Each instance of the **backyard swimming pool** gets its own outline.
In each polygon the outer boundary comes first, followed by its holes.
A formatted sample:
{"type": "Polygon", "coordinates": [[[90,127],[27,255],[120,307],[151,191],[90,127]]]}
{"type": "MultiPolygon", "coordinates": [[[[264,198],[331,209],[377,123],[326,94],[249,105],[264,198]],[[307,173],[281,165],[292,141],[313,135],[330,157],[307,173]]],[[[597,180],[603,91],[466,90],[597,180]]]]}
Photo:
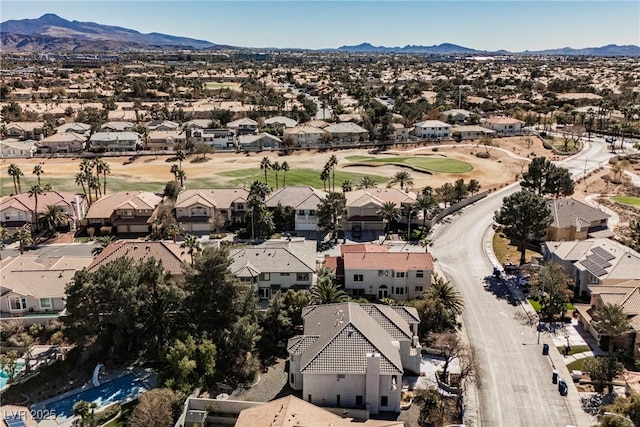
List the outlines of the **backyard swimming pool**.
{"type": "Polygon", "coordinates": [[[41,409],[45,409],[44,413],[55,414],[57,422],[61,423],[73,417],[73,406],[80,401],[94,402],[97,406],[96,411],[113,403],[120,403],[129,401],[135,399],[143,392],[148,390],[149,388],[143,379],[134,374],[129,374],[124,376],[92,388],[81,391],[51,402],[47,403],[44,408],[31,407],[32,410],[41,409]]]}
{"type": "MultiPolygon", "coordinates": [[[[0,390],[5,387],[9,379],[9,374],[2,370],[0,370],[0,390]]],[[[16,375],[21,372],[24,368],[24,361],[20,360],[19,359],[16,363],[16,367],[15,374],[16,375]]]]}

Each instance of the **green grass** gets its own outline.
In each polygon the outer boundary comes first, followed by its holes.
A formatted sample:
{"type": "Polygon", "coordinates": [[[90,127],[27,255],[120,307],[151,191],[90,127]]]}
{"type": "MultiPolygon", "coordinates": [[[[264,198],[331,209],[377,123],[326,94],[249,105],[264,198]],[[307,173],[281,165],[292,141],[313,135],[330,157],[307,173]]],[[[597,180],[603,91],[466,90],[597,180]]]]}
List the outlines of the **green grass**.
{"type": "Polygon", "coordinates": [[[583,371],[583,369],[585,358],[583,358],[567,364],[567,368],[570,372],[574,370],[583,371]]]}
{"type": "MultiPolygon", "coordinates": [[[[495,232],[493,240],[493,249],[496,256],[500,263],[504,264],[508,262],[518,265],[520,261],[520,253],[516,245],[511,245],[509,239],[502,236],[501,232],[495,232]]],[[[541,255],[538,253],[526,248],[525,255],[527,262],[531,261],[532,257],[541,255]]]]}
{"type": "Polygon", "coordinates": [[[454,159],[442,158],[414,157],[385,157],[381,158],[364,156],[349,156],[346,160],[368,163],[403,164],[410,165],[416,168],[432,172],[453,173],[465,173],[473,170],[473,166],[469,163],[454,159]]]}
{"type": "Polygon", "coordinates": [[[539,302],[533,299],[530,299],[528,300],[533,309],[537,312],[539,312],[541,308],[541,306],[539,302]]]}
{"type": "Polygon", "coordinates": [[[545,141],[551,144],[557,151],[562,152],[568,152],[572,153],[580,150],[580,143],[575,148],[573,142],[574,141],[570,140],[567,146],[565,151],[564,138],[553,137],[553,139],[545,138],[545,141]]]}
{"type": "Polygon", "coordinates": [[[133,401],[126,404],[122,405],[121,411],[121,415],[116,419],[106,424],[105,427],[125,427],[127,424],[126,419],[133,409],[138,403],[138,399],[133,401]]]}
{"type": "MultiPolygon", "coordinates": [[[[107,177],[107,192],[135,190],[158,192],[163,192],[166,182],[173,177],[169,174],[166,181],[151,182],[141,181],[134,179],[128,179],[107,177]]],[[[68,179],[56,178],[42,178],[43,185],[47,183],[51,185],[53,190],[68,192],[75,192],[82,193],[82,188],[76,184],[72,176],[68,179]]],[[[7,196],[14,193],[14,187],[11,179],[2,179],[0,182],[0,196],[7,196]]],[[[22,192],[27,192],[32,185],[37,183],[36,178],[25,178],[21,178],[21,186],[22,192]]],[[[185,183],[189,188],[189,179],[185,183]]],[[[210,182],[216,182],[212,178],[210,182]]]]}
{"type": "MultiPolygon", "coordinates": [[[[319,176],[319,171],[312,169],[294,169],[286,173],[286,182],[287,186],[311,186],[315,188],[323,188],[323,184],[319,176]]],[[[256,180],[264,181],[264,172],[258,168],[251,168],[246,169],[221,172],[220,175],[231,178],[236,178],[230,181],[230,186],[241,186],[245,184],[249,185],[256,180]]],[[[344,180],[351,180],[355,186],[360,179],[367,174],[356,173],[340,171],[335,172],[336,187],[340,186],[344,180]]],[[[377,175],[367,175],[379,184],[388,181],[388,178],[377,175]]],[[[267,173],[267,180],[270,185],[275,188],[275,173],[271,171],[267,173]]],[[[278,173],[278,183],[281,188],[283,182],[283,172],[278,173]]]]}
{"type": "Polygon", "coordinates": [[[630,205],[638,207],[640,207],[640,197],[624,196],[614,196],[613,199],[616,202],[622,204],[630,205]]]}
{"type": "MultiPolygon", "coordinates": [[[[576,346],[571,346],[569,353],[569,355],[577,354],[591,351],[591,347],[587,345],[580,345],[576,346]]],[[[562,355],[564,351],[564,346],[559,346],[561,347],[557,347],[558,350],[562,355]]]]}

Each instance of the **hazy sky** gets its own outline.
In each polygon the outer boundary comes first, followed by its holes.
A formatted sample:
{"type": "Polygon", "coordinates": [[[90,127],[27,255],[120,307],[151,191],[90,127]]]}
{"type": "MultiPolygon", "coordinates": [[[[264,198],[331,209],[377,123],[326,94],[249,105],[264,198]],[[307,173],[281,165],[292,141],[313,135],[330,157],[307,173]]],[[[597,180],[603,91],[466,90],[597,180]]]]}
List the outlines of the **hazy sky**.
{"type": "Polygon", "coordinates": [[[150,0],[134,1],[122,0],[100,1],[89,0],[73,1],[12,1],[2,0],[0,4],[1,20],[35,18],[45,13],[54,13],[68,20],[89,21],[134,29],[144,33],[155,32],[207,40],[214,43],[251,47],[329,48],[369,42],[375,45],[402,46],[409,44],[430,45],[446,42],[483,50],[507,49],[511,51],[534,50],[565,47],[581,48],[611,44],[640,44],[640,0],[612,1],[591,1],[587,0],[487,1],[482,0],[466,1],[362,1],[354,0],[332,1],[242,1],[174,1],[150,0]]]}

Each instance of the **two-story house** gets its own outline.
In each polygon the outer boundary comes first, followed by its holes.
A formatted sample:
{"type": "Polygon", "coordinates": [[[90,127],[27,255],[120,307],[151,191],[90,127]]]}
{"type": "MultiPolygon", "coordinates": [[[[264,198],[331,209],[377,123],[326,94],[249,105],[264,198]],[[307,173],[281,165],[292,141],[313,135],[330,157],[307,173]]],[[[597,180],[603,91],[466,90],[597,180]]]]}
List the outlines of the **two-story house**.
{"type": "Polygon", "coordinates": [[[407,253],[395,252],[389,252],[387,246],[367,244],[341,245],[341,255],[337,257],[325,257],[325,265],[333,270],[336,276],[343,284],[346,292],[353,298],[367,298],[373,300],[381,300],[385,298],[390,298],[398,301],[417,298],[431,285],[431,279],[434,268],[432,254],[412,252],[407,253]]]}
{"type": "Polygon", "coordinates": [[[265,202],[268,209],[275,209],[278,205],[282,206],[285,214],[289,214],[293,213],[294,227],[295,231],[313,231],[318,230],[318,218],[316,214],[318,205],[326,196],[326,192],[309,187],[301,186],[288,186],[277,190],[268,197],[265,202]]]}
{"type": "Polygon", "coordinates": [[[481,122],[482,126],[486,127],[493,130],[497,132],[497,136],[510,136],[521,135],[523,131],[524,122],[514,118],[508,117],[491,117],[482,120],[481,122]]]}
{"type": "MultiPolygon", "coordinates": [[[[77,222],[84,219],[88,211],[88,207],[86,199],[84,195],[66,192],[60,192],[51,190],[38,195],[37,215],[40,226],[47,227],[43,221],[42,216],[46,211],[48,205],[61,207],[64,218],[64,224],[59,224],[59,226],[68,226],[69,230],[75,229],[77,222]]],[[[4,227],[10,230],[15,230],[27,224],[35,226],[37,218],[33,216],[36,208],[36,201],[34,197],[30,197],[28,193],[22,193],[5,198],[0,203],[0,224],[4,227]]]]}
{"type": "Polygon", "coordinates": [[[608,228],[607,223],[610,215],[598,209],[592,207],[586,204],[571,198],[547,199],[547,204],[550,209],[553,221],[547,229],[544,240],[555,241],[578,240],[583,240],[589,237],[611,237],[615,234],[608,228]]]}
{"type": "Polygon", "coordinates": [[[191,131],[191,141],[194,145],[203,144],[214,147],[214,148],[219,150],[230,149],[234,149],[236,146],[236,136],[234,131],[229,129],[194,128],[191,131]]]}
{"type": "Polygon", "coordinates": [[[270,150],[277,149],[281,146],[282,140],[279,138],[266,132],[262,132],[258,134],[249,134],[239,135],[237,138],[237,142],[238,148],[244,151],[260,151],[266,149],[270,150]]]}
{"type": "Polygon", "coordinates": [[[85,136],[74,132],[63,132],[61,133],[57,133],[47,137],[37,142],[38,152],[43,153],[78,153],[84,150],[87,139],[85,136]]]}
{"type": "Polygon", "coordinates": [[[292,238],[287,240],[278,240],[268,241],[256,246],[247,247],[232,251],[230,255],[231,261],[230,269],[234,275],[244,282],[252,286],[261,302],[262,306],[266,307],[270,298],[278,291],[290,289],[298,290],[303,289],[308,289],[316,283],[316,241],[307,241],[301,238],[292,238]]]}
{"type": "Polygon", "coordinates": [[[417,327],[420,320],[415,308],[399,306],[360,305],[355,303],[342,303],[307,307],[303,309],[304,334],[290,339],[287,348],[289,355],[289,385],[295,390],[301,391],[304,399],[316,405],[344,408],[366,409],[373,415],[383,411],[399,412],[403,374],[410,371],[414,373],[419,372],[421,349],[417,339],[417,327]]]}
{"type": "Polygon", "coordinates": [[[110,121],[103,124],[100,128],[100,132],[119,132],[132,131],[136,125],[134,123],[126,121],[110,121]]]}
{"type": "Polygon", "coordinates": [[[6,136],[11,137],[18,138],[22,140],[29,140],[31,139],[38,140],[42,137],[44,125],[44,122],[10,122],[4,128],[6,136]]]}
{"type": "Polygon", "coordinates": [[[414,128],[413,132],[414,136],[425,139],[437,140],[448,139],[451,137],[451,131],[452,127],[450,124],[437,120],[426,120],[414,124],[414,128]]]}
{"type": "Polygon", "coordinates": [[[155,130],[149,132],[145,148],[149,150],[163,151],[176,149],[176,147],[185,147],[187,137],[185,132],[180,130],[155,130]]]}
{"type": "Polygon", "coordinates": [[[288,128],[292,128],[298,125],[298,123],[296,120],[283,116],[276,116],[264,120],[265,125],[271,127],[275,127],[283,129],[288,128]]]}
{"type": "Polygon", "coordinates": [[[323,129],[330,134],[333,144],[346,144],[364,142],[369,140],[369,132],[365,129],[357,124],[352,122],[333,123],[323,129]]]}
{"type": "Polygon", "coordinates": [[[175,122],[167,120],[153,120],[146,123],[146,126],[149,131],[175,131],[179,130],[180,125],[175,122]]]}
{"type": "Polygon", "coordinates": [[[404,190],[393,188],[375,188],[371,189],[364,189],[352,191],[346,193],[346,208],[347,210],[346,223],[343,227],[344,230],[354,230],[354,227],[362,231],[369,230],[381,232],[385,229],[385,224],[383,219],[378,213],[379,209],[387,202],[393,202],[399,210],[407,206],[415,204],[417,197],[416,193],[404,190]]]}
{"type": "Polygon", "coordinates": [[[470,111],[463,109],[452,109],[443,111],[440,115],[443,121],[452,124],[462,124],[468,122],[472,114],[470,111]]]}
{"type": "Polygon", "coordinates": [[[226,126],[229,129],[234,130],[236,135],[241,136],[239,135],[253,134],[258,132],[258,124],[256,121],[249,118],[243,118],[227,123],[226,126]]]}
{"type": "Polygon", "coordinates": [[[331,138],[331,134],[321,128],[312,126],[303,125],[290,128],[284,129],[284,135],[283,140],[286,145],[306,147],[315,146],[326,143],[331,138]]]}
{"type": "Polygon", "coordinates": [[[142,234],[150,232],[150,227],[149,220],[153,212],[162,199],[161,197],[154,193],[142,191],[125,191],[107,194],[98,200],[93,202],[86,216],[86,221],[89,226],[111,226],[115,227],[115,232],[119,234],[142,234]]]}
{"type": "Polygon", "coordinates": [[[209,232],[226,226],[232,223],[244,222],[247,212],[248,189],[194,189],[184,190],[179,193],[174,207],[176,218],[186,232],[209,232]]]}
{"type": "Polygon", "coordinates": [[[126,131],[111,131],[107,132],[96,132],[90,137],[89,144],[90,148],[104,147],[104,150],[113,152],[124,151],[134,151],[141,145],[140,136],[136,132],[126,131]]]}

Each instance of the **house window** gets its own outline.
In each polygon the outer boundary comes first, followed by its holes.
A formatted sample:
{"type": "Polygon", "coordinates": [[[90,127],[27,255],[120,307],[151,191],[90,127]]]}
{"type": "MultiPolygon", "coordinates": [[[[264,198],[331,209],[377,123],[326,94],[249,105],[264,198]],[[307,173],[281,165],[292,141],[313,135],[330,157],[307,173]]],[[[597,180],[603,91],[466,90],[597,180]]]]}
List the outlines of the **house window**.
{"type": "Polygon", "coordinates": [[[132,210],[124,210],[122,211],[121,212],[121,216],[126,217],[132,217],[134,215],[132,210]]]}
{"type": "Polygon", "coordinates": [[[382,300],[383,299],[388,297],[389,296],[389,292],[387,286],[385,285],[383,285],[379,287],[378,292],[378,298],[382,300]]]}
{"type": "Polygon", "coordinates": [[[337,374],[337,378],[338,380],[341,379],[345,379],[346,375],[344,374],[337,374]]]}
{"type": "Polygon", "coordinates": [[[404,295],[404,287],[396,287],[393,289],[393,293],[397,295],[404,295]]]}
{"type": "Polygon", "coordinates": [[[290,273],[280,273],[280,276],[290,276],[290,273]]]}
{"type": "Polygon", "coordinates": [[[296,276],[296,280],[299,281],[308,281],[309,279],[309,274],[307,273],[297,273],[296,276]]]}
{"type": "Polygon", "coordinates": [[[26,299],[26,298],[14,296],[10,298],[10,310],[22,310],[27,308],[26,299]]]}
{"type": "Polygon", "coordinates": [[[405,272],[397,272],[396,275],[396,277],[400,278],[404,278],[405,276],[405,272]]]}
{"type": "Polygon", "coordinates": [[[191,216],[204,216],[206,215],[206,211],[204,207],[195,207],[191,209],[191,216]]]}
{"type": "Polygon", "coordinates": [[[52,307],[52,305],[51,298],[40,298],[39,302],[40,304],[40,308],[43,309],[51,309],[52,307]]]}
{"type": "Polygon", "coordinates": [[[352,297],[364,297],[364,289],[351,289],[350,292],[352,297]]]}
{"type": "Polygon", "coordinates": [[[417,270],[416,273],[416,277],[419,278],[423,278],[424,276],[424,272],[421,270],[417,270]]]}
{"type": "Polygon", "coordinates": [[[363,275],[361,274],[354,274],[354,282],[363,282],[363,275]]]}
{"type": "Polygon", "coordinates": [[[315,216],[316,212],[315,214],[315,210],[309,210],[309,215],[311,216],[315,216]]]}
{"type": "Polygon", "coordinates": [[[259,288],[258,290],[259,298],[262,299],[269,299],[271,296],[271,289],[269,288],[259,288]]]}
{"type": "Polygon", "coordinates": [[[418,292],[422,292],[423,290],[423,286],[415,286],[415,291],[418,292]]]}
{"type": "Polygon", "coordinates": [[[303,216],[305,215],[305,211],[303,210],[297,210],[297,215],[303,216]]]}
{"type": "Polygon", "coordinates": [[[238,211],[243,211],[244,209],[244,205],[242,204],[237,204],[236,206],[238,211]]]}
{"type": "Polygon", "coordinates": [[[359,407],[359,406],[363,406],[364,402],[363,401],[363,396],[361,395],[356,395],[355,401],[355,405],[359,407]]]}
{"type": "Polygon", "coordinates": [[[386,270],[378,270],[378,275],[379,277],[383,277],[384,275],[384,277],[388,276],[388,271],[386,270]]]}
{"type": "Polygon", "coordinates": [[[381,396],[381,401],[380,406],[386,407],[387,405],[388,407],[388,396],[381,396]]]}
{"type": "Polygon", "coordinates": [[[261,273],[259,277],[259,280],[262,281],[270,281],[270,273],[261,273]]]}
{"type": "Polygon", "coordinates": [[[290,383],[293,383],[291,384],[295,383],[295,376],[294,374],[290,374],[290,383]]]}

